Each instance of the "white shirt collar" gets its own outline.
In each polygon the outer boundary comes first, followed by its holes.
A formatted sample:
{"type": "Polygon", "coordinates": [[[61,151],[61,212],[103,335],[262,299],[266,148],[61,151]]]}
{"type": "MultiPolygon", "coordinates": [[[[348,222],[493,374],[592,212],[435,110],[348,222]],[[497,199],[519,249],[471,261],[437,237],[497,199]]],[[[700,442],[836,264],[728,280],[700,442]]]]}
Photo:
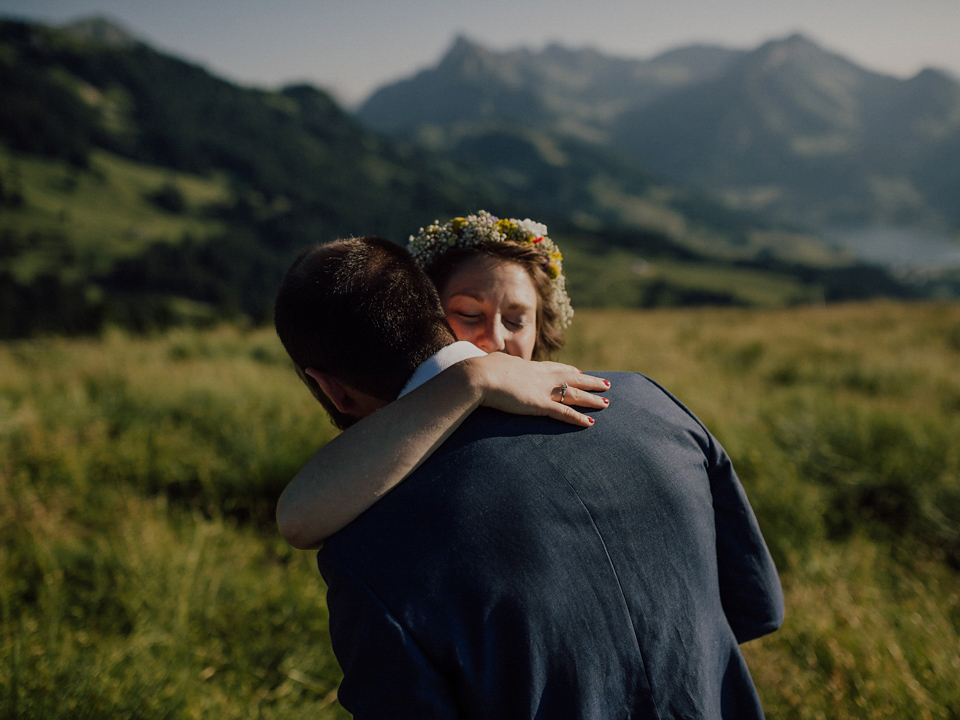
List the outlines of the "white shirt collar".
{"type": "Polygon", "coordinates": [[[401,392],[398,397],[405,395],[434,377],[447,368],[465,359],[482,356],[488,354],[471,343],[466,341],[458,341],[444,347],[419,366],[401,392]]]}

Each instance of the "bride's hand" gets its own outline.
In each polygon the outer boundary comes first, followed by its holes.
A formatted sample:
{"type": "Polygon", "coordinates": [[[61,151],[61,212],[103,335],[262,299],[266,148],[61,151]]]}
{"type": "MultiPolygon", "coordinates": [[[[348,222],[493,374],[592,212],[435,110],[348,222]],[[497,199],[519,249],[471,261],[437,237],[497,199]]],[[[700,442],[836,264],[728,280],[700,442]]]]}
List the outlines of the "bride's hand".
{"type": "Polygon", "coordinates": [[[471,379],[482,391],[481,404],[515,414],[548,416],[571,424],[587,427],[593,424],[593,419],[574,408],[602,409],[608,406],[608,399],[592,393],[607,390],[610,383],[601,378],[583,374],[576,368],[561,363],[528,361],[496,351],[488,355],[463,361],[471,379]]]}

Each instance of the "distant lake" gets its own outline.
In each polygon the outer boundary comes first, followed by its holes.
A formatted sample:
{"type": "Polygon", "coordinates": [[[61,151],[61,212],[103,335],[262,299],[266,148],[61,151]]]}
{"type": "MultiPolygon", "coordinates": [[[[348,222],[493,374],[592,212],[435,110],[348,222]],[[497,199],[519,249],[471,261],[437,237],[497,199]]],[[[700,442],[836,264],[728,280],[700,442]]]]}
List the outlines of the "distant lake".
{"type": "Polygon", "coordinates": [[[909,269],[960,268],[960,242],[945,235],[917,229],[888,227],[851,230],[824,230],[824,238],[836,247],[849,251],[861,260],[891,267],[909,269]]]}

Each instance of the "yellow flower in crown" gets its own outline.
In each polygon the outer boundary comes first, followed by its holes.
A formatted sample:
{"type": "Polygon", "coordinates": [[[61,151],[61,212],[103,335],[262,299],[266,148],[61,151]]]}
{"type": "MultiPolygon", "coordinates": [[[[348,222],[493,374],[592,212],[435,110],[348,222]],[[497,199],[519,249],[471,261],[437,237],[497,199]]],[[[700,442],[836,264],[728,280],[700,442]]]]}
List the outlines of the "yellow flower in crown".
{"type": "Polygon", "coordinates": [[[562,264],[562,255],[559,250],[554,247],[549,253],[549,259],[545,267],[546,272],[552,279],[556,279],[560,275],[562,264]]]}
{"type": "Polygon", "coordinates": [[[558,314],[557,322],[560,329],[566,328],[572,320],[573,311],[565,286],[565,278],[562,271],[562,254],[547,234],[546,226],[529,219],[498,218],[483,210],[465,217],[457,217],[444,224],[436,220],[425,228],[421,228],[418,234],[410,236],[408,248],[417,263],[426,269],[445,253],[454,248],[466,248],[485,242],[510,242],[521,245],[533,245],[543,257],[543,269],[551,280],[552,299],[558,314]]]}

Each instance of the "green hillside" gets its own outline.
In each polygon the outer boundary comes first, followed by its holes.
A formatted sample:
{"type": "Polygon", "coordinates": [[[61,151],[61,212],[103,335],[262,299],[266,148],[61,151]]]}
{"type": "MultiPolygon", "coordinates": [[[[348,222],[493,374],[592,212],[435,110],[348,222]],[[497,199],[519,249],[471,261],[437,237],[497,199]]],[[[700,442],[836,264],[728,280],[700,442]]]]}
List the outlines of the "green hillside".
{"type": "Polygon", "coordinates": [[[44,332],[87,332],[115,322],[140,328],[242,315],[258,322],[268,316],[278,279],[300,246],[345,235],[374,233],[399,240],[436,215],[455,215],[470,207],[497,205],[498,193],[446,162],[381,139],[352,122],[321,90],[300,86],[273,92],[242,88],[219,79],[200,68],[159,53],[131,39],[105,44],[78,32],[0,20],[0,298],[0,337],[44,332]]]}
{"type": "Polygon", "coordinates": [[[140,330],[241,318],[257,323],[268,319],[279,278],[301,246],[342,236],[376,234],[401,242],[424,224],[485,208],[501,216],[537,217],[567,253],[574,302],[580,306],[695,304],[764,305],[887,295],[907,297],[924,294],[925,288],[901,282],[876,269],[854,266],[813,239],[725,209],[688,189],[662,183],[633,164],[579,140],[501,128],[461,134],[432,149],[376,135],[353,120],[322,91],[303,85],[272,91],[234,86],[194,65],[157,52],[103,21],[56,29],[0,19],[0,337],[99,332],[111,323],[140,330]],[[648,263],[659,269],[653,274],[625,274],[621,269],[648,263]],[[629,259],[615,266],[602,262],[615,256],[629,259]]]}
{"type": "MultiPolygon", "coordinates": [[[[51,159],[34,156],[16,156],[0,148],[0,167],[3,177],[13,179],[11,193],[18,198],[16,208],[9,209],[3,222],[7,238],[25,238],[29,242],[17,249],[7,266],[18,281],[25,282],[45,273],[59,272],[84,276],[108,271],[117,259],[138,256],[153,241],[177,243],[186,236],[202,239],[223,235],[226,224],[216,217],[216,210],[231,199],[231,191],[225,179],[199,176],[136,162],[99,150],[92,151],[87,158],[87,168],[81,170],[51,159]],[[43,245],[43,239],[52,244],[59,238],[68,239],[76,260],[69,268],[43,245]]],[[[15,248],[4,247],[4,256],[11,257],[15,248]]]]}

